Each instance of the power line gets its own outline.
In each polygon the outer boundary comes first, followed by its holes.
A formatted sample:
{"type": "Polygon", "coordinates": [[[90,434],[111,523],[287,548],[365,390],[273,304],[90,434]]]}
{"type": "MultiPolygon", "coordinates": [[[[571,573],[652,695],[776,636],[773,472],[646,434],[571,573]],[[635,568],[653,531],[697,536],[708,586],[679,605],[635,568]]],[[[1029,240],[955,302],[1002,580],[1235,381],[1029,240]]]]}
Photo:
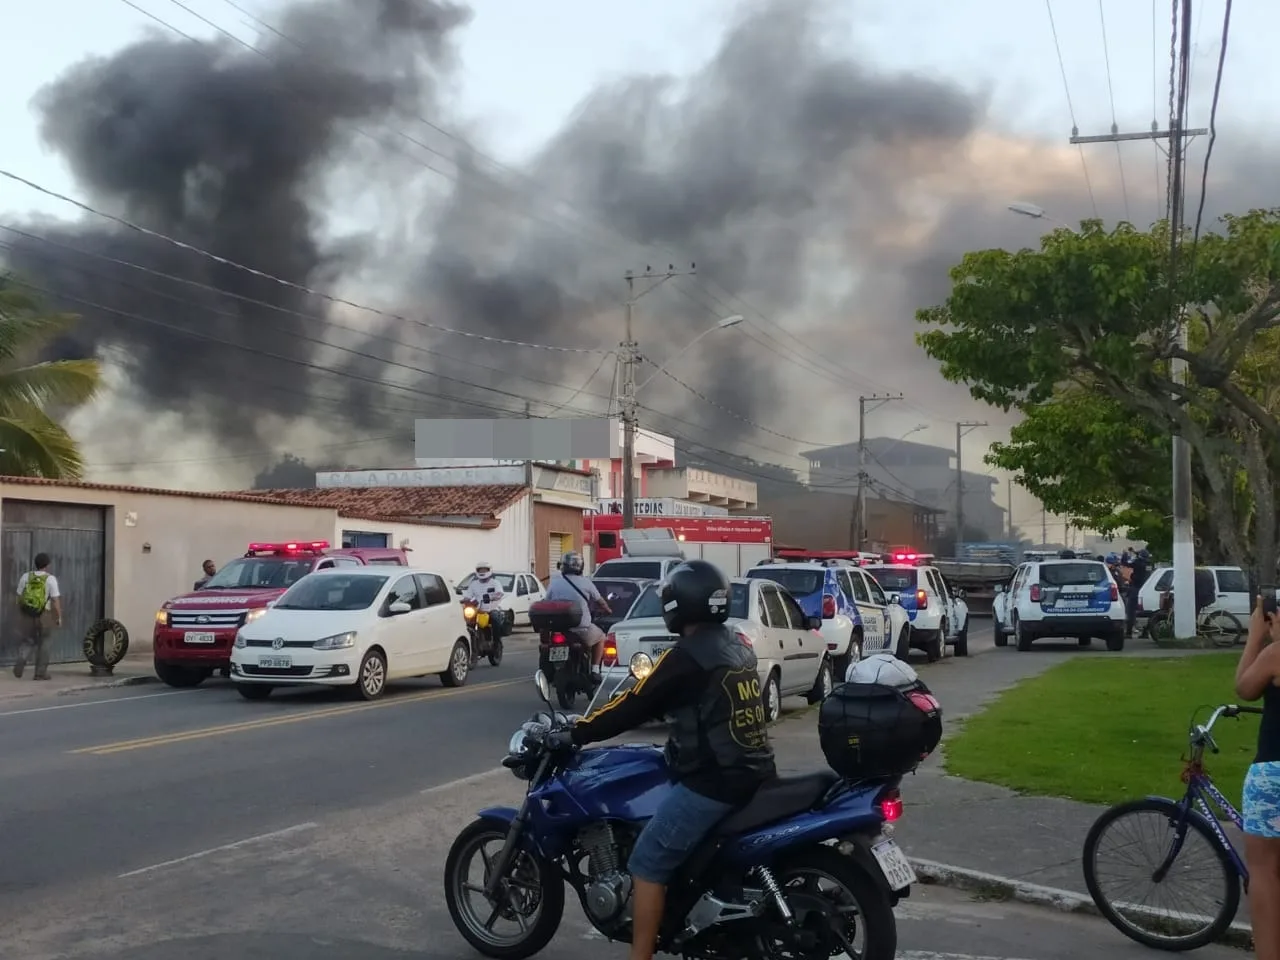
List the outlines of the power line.
{"type": "Polygon", "coordinates": [[[1232,0],[1226,0],[1220,49],[1216,70],[1209,120],[1209,137],[1202,170],[1200,196],[1193,234],[1191,256],[1193,265],[1201,228],[1206,199],[1208,174],[1211,158],[1217,135],[1216,119],[1228,45],[1232,0]]]}
{"type": "MultiPolygon", "coordinates": [[[[1051,0],[1045,0],[1046,9],[1048,14],[1055,49],[1062,79],[1070,117],[1072,124],[1072,137],[1078,136],[1078,126],[1061,48],[1052,9],[1051,0]]],[[[1098,218],[1098,210],[1083,148],[1078,146],[1083,174],[1089,195],[1094,218],[1098,218]]]]}
{"type": "MultiPolygon", "coordinates": [[[[1118,133],[1119,129],[1116,114],[1113,84],[1103,0],[1098,0],[1098,7],[1104,52],[1105,69],[1112,120],[1112,134],[1118,133]]],[[[1115,145],[1126,220],[1131,220],[1123,158],[1120,142],[1116,141],[1115,145]]]]}

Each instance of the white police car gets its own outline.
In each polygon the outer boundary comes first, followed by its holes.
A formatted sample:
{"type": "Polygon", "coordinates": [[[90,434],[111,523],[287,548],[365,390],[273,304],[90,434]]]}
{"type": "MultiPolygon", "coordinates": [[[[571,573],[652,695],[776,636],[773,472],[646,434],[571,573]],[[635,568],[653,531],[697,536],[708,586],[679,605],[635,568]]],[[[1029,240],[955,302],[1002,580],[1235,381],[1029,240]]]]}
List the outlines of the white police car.
{"type": "Polygon", "coordinates": [[[821,619],[820,633],[826,646],[836,677],[843,677],[849,666],[861,658],[866,629],[858,608],[839,584],[837,567],[822,561],[763,561],[746,572],[746,578],[771,580],[782,586],[797,602],[806,616],[821,619]]]}
{"type": "Polygon", "coordinates": [[[911,618],[899,602],[892,602],[878,582],[859,565],[841,563],[836,570],[837,580],[842,590],[858,610],[863,629],[862,652],[864,656],[880,652],[894,653],[900,645],[910,646],[911,618]]]}
{"type": "Polygon", "coordinates": [[[1083,647],[1096,637],[1104,640],[1109,651],[1121,651],[1124,646],[1126,613],[1117,584],[1104,562],[1085,559],[1047,559],[1025,562],[1018,567],[1003,603],[995,635],[996,646],[1007,646],[1006,630],[1014,636],[1018,650],[1027,651],[1036,639],[1051,637],[1076,638],[1083,647]]]}
{"type": "Polygon", "coordinates": [[[897,602],[907,614],[910,624],[904,643],[900,634],[892,651],[904,661],[912,648],[924,650],[931,662],[945,657],[947,645],[953,647],[956,656],[967,656],[968,607],[961,595],[952,591],[939,570],[923,562],[928,557],[912,555],[895,555],[892,563],[865,565],[861,569],[876,581],[891,600],[896,596],[897,602]]]}

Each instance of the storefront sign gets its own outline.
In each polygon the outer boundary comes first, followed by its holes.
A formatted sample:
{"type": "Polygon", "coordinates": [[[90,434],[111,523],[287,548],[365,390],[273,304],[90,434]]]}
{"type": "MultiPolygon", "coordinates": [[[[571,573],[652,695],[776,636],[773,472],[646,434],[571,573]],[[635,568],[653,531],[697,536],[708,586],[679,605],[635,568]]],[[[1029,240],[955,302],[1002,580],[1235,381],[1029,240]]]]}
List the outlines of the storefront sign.
{"type": "MultiPolygon", "coordinates": [[[[634,515],[639,516],[672,516],[699,517],[707,515],[702,505],[671,498],[643,498],[634,500],[634,515]]],[[[604,514],[623,514],[623,500],[612,498],[597,500],[594,512],[604,514]]]]}

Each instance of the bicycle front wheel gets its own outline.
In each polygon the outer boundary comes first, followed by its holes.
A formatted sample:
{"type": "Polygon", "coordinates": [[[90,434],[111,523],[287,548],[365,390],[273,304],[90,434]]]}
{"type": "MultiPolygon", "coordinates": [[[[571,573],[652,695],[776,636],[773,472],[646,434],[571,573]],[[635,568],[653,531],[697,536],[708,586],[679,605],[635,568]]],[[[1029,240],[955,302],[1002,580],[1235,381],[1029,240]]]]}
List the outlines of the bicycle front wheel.
{"type": "Polygon", "coordinates": [[[1175,639],[1172,617],[1167,612],[1159,611],[1152,614],[1148,621],[1146,633],[1149,638],[1158,645],[1170,642],[1175,639]]]}
{"type": "Polygon", "coordinates": [[[1114,806],[1099,816],[1086,837],[1083,860],[1084,878],[1090,895],[1104,917],[1130,939],[1154,949],[1179,952],[1196,949],[1217,940],[1234,920],[1240,904],[1241,882],[1233,863],[1206,820],[1193,810],[1184,817],[1177,803],[1165,798],[1146,798],[1114,806]]]}
{"type": "Polygon", "coordinates": [[[1241,638],[1246,633],[1246,628],[1236,616],[1228,611],[1220,610],[1213,612],[1206,616],[1201,632],[1215,647],[1231,647],[1239,643],[1241,638]]]}

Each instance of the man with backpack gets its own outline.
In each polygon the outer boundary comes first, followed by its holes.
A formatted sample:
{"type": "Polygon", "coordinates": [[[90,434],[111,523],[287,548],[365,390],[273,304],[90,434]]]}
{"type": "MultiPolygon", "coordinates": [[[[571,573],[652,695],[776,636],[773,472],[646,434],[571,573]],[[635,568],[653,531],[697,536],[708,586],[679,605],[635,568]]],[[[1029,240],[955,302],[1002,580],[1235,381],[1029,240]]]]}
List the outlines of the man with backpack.
{"type": "Polygon", "coordinates": [[[49,572],[50,558],[46,553],[40,553],[34,559],[34,570],[23,574],[20,578],[17,587],[18,607],[27,625],[25,638],[19,648],[17,660],[13,668],[14,676],[19,678],[23,676],[27,660],[34,651],[35,664],[33,680],[48,680],[49,652],[45,642],[45,616],[47,611],[52,611],[54,626],[62,626],[62,617],[59,586],[56,577],[49,572]]]}

